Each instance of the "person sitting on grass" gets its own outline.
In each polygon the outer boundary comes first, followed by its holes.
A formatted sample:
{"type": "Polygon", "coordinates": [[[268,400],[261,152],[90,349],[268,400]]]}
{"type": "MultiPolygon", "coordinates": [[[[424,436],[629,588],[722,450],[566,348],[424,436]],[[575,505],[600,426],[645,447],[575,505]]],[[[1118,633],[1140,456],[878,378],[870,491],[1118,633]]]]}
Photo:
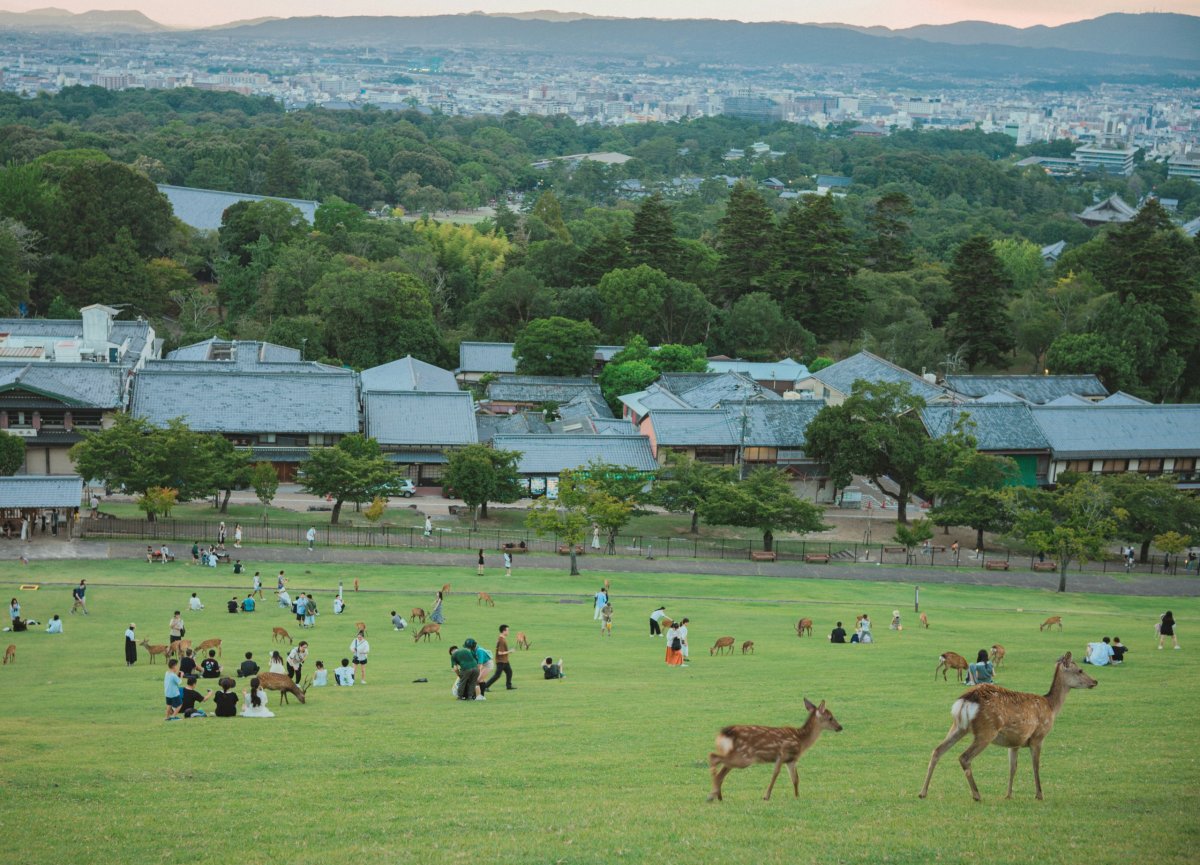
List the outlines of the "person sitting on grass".
{"type": "Polygon", "coordinates": [[[206,712],[196,706],[213,693],[210,688],[205,695],[194,689],[198,679],[194,677],[189,677],[182,691],[182,701],[180,713],[184,718],[199,717],[207,717],[206,712]]]}
{"type": "Polygon", "coordinates": [[[844,644],[847,642],[846,637],[846,632],[841,621],[837,621],[835,629],[830,633],[829,639],[831,643],[844,644]]]}
{"type": "Polygon", "coordinates": [[[275,715],[267,706],[266,692],[261,687],[261,683],[258,677],[253,677],[250,682],[250,686],[244,695],[242,717],[271,718],[275,715]]]}
{"type": "Polygon", "coordinates": [[[193,650],[189,648],[185,650],[185,654],[180,663],[180,673],[183,678],[191,677],[197,668],[197,664],[195,660],[193,650]]]}
{"type": "Polygon", "coordinates": [[[1091,664],[1097,666],[1104,666],[1109,664],[1115,654],[1111,646],[1110,637],[1104,636],[1101,642],[1096,642],[1088,643],[1085,650],[1085,663],[1091,664]]]}
{"type": "Polygon", "coordinates": [[[193,592],[189,601],[189,608],[193,611],[200,611],[204,609],[204,606],[198,597],[197,593],[193,592]]]}
{"type": "Polygon", "coordinates": [[[1119,636],[1114,636],[1111,646],[1113,657],[1112,664],[1119,664],[1123,663],[1123,658],[1128,649],[1128,647],[1121,643],[1119,636]]]}
{"type": "Polygon", "coordinates": [[[245,599],[241,602],[242,611],[246,613],[253,613],[256,609],[256,604],[253,597],[253,593],[249,593],[245,599]]]}
{"type": "Polygon", "coordinates": [[[232,614],[238,614],[240,607],[238,599],[235,595],[227,604],[227,611],[232,614]]]}
{"type": "Polygon", "coordinates": [[[315,664],[315,671],[312,684],[315,687],[323,687],[328,685],[328,673],[322,661],[318,660],[315,664]]]}
{"type": "Polygon", "coordinates": [[[63,624],[58,614],[54,614],[48,624],[46,629],[46,633],[51,634],[63,634],[63,624]]]}
{"type": "Polygon", "coordinates": [[[205,679],[219,679],[221,675],[221,666],[219,660],[217,659],[215,650],[209,650],[208,657],[204,658],[200,663],[201,677],[205,679]]]}
{"type": "Polygon", "coordinates": [[[221,679],[218,684],[222,690],[214,695],[214,701],[216,705],[215,717],[237,717],[237,705],[239,698],[236,692],[232,690],[236,684],[233,678],[226,677],[221,679]]]}
{"type": "Polygon", "coordinates": [[[994,669],[986,649],[979,649],[977,656],[977,661],[968,665],[968,672],[967,676],[968,684],[975,685],[993,683],[994,669]]]}
{"type": "Polygon", "coordinates": [[[245,659],[238,668],[237,676],[241,678],[257,676],[260,670],[258,664],[254,661],[252,652],[245,652],[245,659]]]}
{"type": "Polygon", "coordinates": [[[542,664],[544,679],[548,680],[565,678],[565,674],[563,671],[563,660],[560,658],[557,663],[554,663],[552,657],[546,657],[542,664]]]}
{"type": "Polygon", "coordinates": [[[341,660],[341,666],[334,669],[335,684],[341,686],[349,687],[354,685],[354,671],[349,662],[348,657],[341,660]]]}
{"type": "Polygon", "coordinates": [[[391,613],[391,620],[394,627],[394,630],[399,631],[406,629],[407,625],[406,620],[394,610],[391,613]]]}

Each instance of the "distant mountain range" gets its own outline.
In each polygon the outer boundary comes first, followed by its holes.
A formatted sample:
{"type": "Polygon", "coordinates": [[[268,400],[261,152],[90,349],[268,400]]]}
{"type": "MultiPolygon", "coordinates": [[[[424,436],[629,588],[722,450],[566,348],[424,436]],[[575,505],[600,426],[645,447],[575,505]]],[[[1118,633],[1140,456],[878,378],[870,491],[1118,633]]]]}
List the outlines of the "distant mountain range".
{"type": "MultiPolygon", "coordinates": [[[[925,25],[897,30],[839,24],[749,23],[703,19],[627,19],[545,10],[528,13],[447,15],[419,17],[358,16],[257,19],[207,28],[228,37],[308,43],[481,48],[535,52],[559,51],[587,55],[651,56],[687,62],[820,65],[895,65],[904,71],[1057,74],[1121,72],[1195,72],[1200,66],[1200,17],[1167,13],[1115,14],[1053,27],[1018,28],[970,20],[947,25],[925,25]]],[[[94,11],[80,14],[49,8],[23,13],[0,12],[0,28],[99,33],[172,31],[137,11],[94,11]]]]}

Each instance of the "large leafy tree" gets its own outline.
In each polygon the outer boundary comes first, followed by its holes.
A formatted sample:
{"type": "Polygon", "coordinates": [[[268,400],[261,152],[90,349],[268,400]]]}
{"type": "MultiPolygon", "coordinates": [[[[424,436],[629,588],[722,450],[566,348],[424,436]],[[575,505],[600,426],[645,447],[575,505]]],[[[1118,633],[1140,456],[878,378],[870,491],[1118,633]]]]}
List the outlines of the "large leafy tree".
{"type": "Polygon", "coordinates": [[[1116,503],[1115,499],[1098,480],[1088,476],[1082,476],[1072,483],[1062,483],[1054,491],[1018,487],[1012,492],[1014,517],[1013,534],[1024,539],[1036,548],[1056,556],[1060,575],[1058,591],[1065,592],[1067,587],[1067,570],[1073,560],[1089,561],[1102,556],[1105,545],[1115,537],[1124,512],[1116,503]]]}
{"type": "Polygon", "coordinates": [[[1001,366],[1005,354],[1013,348],[1012,325],[1006,309],[1012,290],[1012,284],[989,239],[982,235],[976,235],[963,242],[955,253],[948,275],[954,297],[956,312],[952,315],[948,328],[952,345],[962,345],[964,360],[973,368],[983,365],[1001,366]]]}
{"type": "Polygon", "coordinates": [[[308,493],[320,496],[330,496],[335,500],[330,521],[333,525],[338,523],[343,504],[347,501],[358,503],[371,500],[377,487],[392,477],[392,466],[383,457],[375,439],[353,433],[341,439],[335,447],[318,448],[311,451],[309,458],[300,465],[301,486],[308,493]]]}
{"type": "Polygon", "coordinates": [[[942,445],[930,442],[919,416],[925,400],[911,392],[907,383],[867,382],[861,380],[854,383],[852,394],[841,405],[824,407],[806,428],[806,454],[829,465],[835,487],[841,489],[849,484],[854,474],[864,475],[877,485],[886,476],[897,486],[897,518],[900,523],[907,522],[907,501],[920,483],[921,471],[931,457],[931,447],[936,449],[942,445]]]}
{"type": "Polygon", "coordinates": [[[283,245],[299,239],[306,229],[306,222],[300,210],[293,205],[280,201],[268,199],[260,201],[240,201],[227,208],[222,215],[222,223],[218,235],[221,250],[235,259],[242,266],[249,264],[251,259],[250,245],[264,239],[272,245],[283,245]]]}
{"type": "Polygon", "coordinates": [[[977,532],[976,548],[983,549],[985,532],[1006,532],[1012,525],[1011,500],[1005,490],[1016,483],[1019,473],[1013,459],[977,452],[973,436],[960,434],[944,440],[945,450],[927,462],[922,475],[924,489],[933,496],[934,504],[930,517],[934,524],[941,526],[969,526],[977,532]]]}
{"type": "Polygon", "coordinates": [[[517,335],[514,348],[518,371],[524,374],[556,376],[578,376],[588,374],[593,366],[596,346],[599,341],[600,334],[592,324],[558,316],[533,320],[517,335]]]}
{"type": "Polygon", "coordinates": [[[590,496],[585,484],[586,479],[579,471],[565,470],[560,474],[556,500],[541,496],[526,515],[526,525],[539,535],[552,534],[569,548],[570,576],[579,575],[576,548],[584,539],[587,530],[591,523],[587,509],[590,496]]]}
{"type": "Polygon", "coordinates": [[[1156,536],[1171,532],[1183,535],[1194,535],[1200,532],[1200,500],[1176,487],[1174,479],[1168,475],[1154,477],[1133,473],[1105,475],[1100,483],[1122,513],[1117,530],[1118,538],[1140,545],[1140,562],[1147,563],[1150,547],[1156,536]]]}
{"type": "Polygon", "coordinates": [[[688,513],[691,517],[690,531],[693,535],[698,532],[701,508],[708,502],[722,497],[729,491],[735,480],[735,469],[701,462],[684,452],[667,450],[664,455],[665,466],[655,483],[651,495],[651,502],[673,513],[688,513]]]}
{"type": "Polygon", "coordinates": [[[786,473],[776,469],[761,468],[755,470],[745,479],[723,489],[720,495],[711,497],[700,506],[700,516],[709,524],[741,526],[756,529],[762,533],[764,551],[772,551],[775,532],[780,531],[807,533],[828,529],[821,521],[822,511],[818,506],[796,497],[789,487],[786,473]]]}
{"type": "Polygon", "coordinates": [[[268,462],[260,462],[255,464],[251,472],[250,483],[255,492],[256,496],[263,506],[263,521],[266,522],[269,507],[278,491],[279,483],[278,475],[273,465],[268,462]]]}
{"type": "Polygon", "coordinates": [[[252,470],[249,453],[244,450],[237,450],[230,441],[222,436],[210,436],[207,440],[211,450],[212,483],[214,490],[214,501],[218,502],[220,513],[227,513],[232,491],[237,488],[242,488],[251,482],[252,470]]]}
{"type": "Polygon", "coordinates": [[[473,526],[477,528],[477,509],[486,520],[488,502],[515,502],[524,494],[516,464],[521,456],[518,452],[499,450],[483,445],[470,445],[451,454],[443,480],[445,485],[453,488],[458,496],[472,509],[473,526]]]}
{"type": "Polygon", "coordinates": [[[765,292],[753,292],[738,299],[726,315],[721,334],[725,350],[729,354],[750,360],[768,361],[782,357],[800,357],[812,354],[816,347],[816,340],[813,334],[797,322],[785,315],[777,301],[765,292]]]}
{"type": "Polygon", "coordinates": [[[152,181],[131,168],[113,161],[86,161],[68,170],[59,183],[59,197],[70,204],[58,212],[60,224],[50,238],[59,250],[78,260],[90,258],[115,241],[119,229],[126,229],[137,252],[143,258],[158,256],[165,250],[172,227],[171,206],[152,181]]]}
{"type": "Polygon", "coordinates": [[[859,286],[850,279],[857,269],[857,254],[853,237],[832,197],[827,195],[810,197],[793,205],[779,227],[774,276],[777,294],[784,310],[796,318],[803,318],[820,339],[828,340],[855,334],[862,317],[864,297],[859,286]]]}
{"type": "Polygon", "coordinates": [[[24,466],[26,447],[25,440],[21,437],[4,433],[0,435],[0,475],[7,476],[13,475],[24,466]]]}
{"type": "Polygon", "coordinates": [[[719,222],[716,244],[720,257],[715,278],[717,296],[726,308],[746,294],[766,289],[774,255],[771,239],[775,226],[774,219],[760,193],[750,184],[740,181],[731,192],[725,214],[719,222]]]}

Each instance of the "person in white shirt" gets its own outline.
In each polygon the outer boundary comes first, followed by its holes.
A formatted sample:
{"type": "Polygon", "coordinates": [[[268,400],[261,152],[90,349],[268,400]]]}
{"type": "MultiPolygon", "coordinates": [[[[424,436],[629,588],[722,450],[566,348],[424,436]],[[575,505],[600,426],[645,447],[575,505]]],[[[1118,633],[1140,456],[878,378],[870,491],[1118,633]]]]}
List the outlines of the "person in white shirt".
{"type": "Polygon", "coordinates": [[[365,667],[368,661],[369,643],[365,637],[365,632],[360,630],[355,638],[350,645],[350,650],[354,666],[354,672],[360,684],[365,685],[365,667]]]}
{"type": "Polygon", "coordinates": [[[312,686],[317,687],[326,687],[328,683],[327,679],[328,673],[322,661],[318,660],[315,665],[315,669],[312,686]]]}
{"type": "Polygon", "coordinates": [[[342,665],[334,670],[335,683],[340,686],[345,686],[349,687],[354,685],[354,670],[349,664],[349,659],[342,659],[342,665]]]}
{"type": "Polygon", "coordinates": [[[204,609],[204,606],[201,602],[196,593],[192,593],[191,597],[189,600],[189,608],[193,611],[199,611],[204,609]]]}
{"type": "Polygon", "coordinates": [[[290,596],[286,589],[280,589],[278,592],[279,606],[290,610],[292,605],[290,596]]]}
{"type": "Polygon", "coordinates": [[[688,630],[687,625],[690,620],[685,617],[680,622],[677,628],[677,635],[681,642],[681,650],[683,658],[683,666],[689,666],[689,659],[688,630]]]}
{"type": "Polygon", "coordinates": [[[335,597],[333,604],[333,612],[335,615],[339,615],[343,612],[345,605],[341,595],[335,597]]]}
{"type": "Polygon", "coordinates": [[[58,614],[55,614],[49,622],[46,629],[46,633],[51,634],[63,634],[63,624],[58,614]]]}
{"type": "Polygon", "coordinates": [[[315,527],[311,526],[306,533],[306,538],[309,552],[313,551],[316,539],[316,532],[315,527]]]}
{"type": "Polygon", "coordinates": [[[1104,637],[1101,642],[1088,643],[1085,652],[1085,662],[1098,666],[1109,665],[1114,654],[1110,642],[1110,638],[1104,637]]]}

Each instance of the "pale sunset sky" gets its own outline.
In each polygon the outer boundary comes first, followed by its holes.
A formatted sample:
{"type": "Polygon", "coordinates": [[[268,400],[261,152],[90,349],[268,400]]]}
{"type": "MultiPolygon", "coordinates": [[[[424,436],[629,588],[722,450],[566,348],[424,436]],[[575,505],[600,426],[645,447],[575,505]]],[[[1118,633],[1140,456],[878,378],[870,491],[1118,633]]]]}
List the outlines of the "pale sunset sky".
{"type": "Polygon", "coordinates": [[[938,24],[966,20],[982,20],[1022,27],[1040,24],[1053,25],[1095,17],[1110,12],[1175,12],[1200,15],[1200,0],[1129,0],[1061,0],[1052,4],[1039,0],[914,0],[905,4],[890,0],[841,0],[838,4],[813,0],[760,0],[748,5],[731,4],[722,0],[517,0],[277,0],[207,0],[201,4],[190,0],[0,0],[0,11],[23,11],[54,6],[76,12],[98,9],[137,9],[156,21],[171,26],[203,26],[260,17],[289,17],[315,15],[423,15],[463,13],[472,11],[511,12],[551,9],[619,17],[695,18],[735,18],[746,21],[834,22],[899,28],[921,24],[938,24]]]}

